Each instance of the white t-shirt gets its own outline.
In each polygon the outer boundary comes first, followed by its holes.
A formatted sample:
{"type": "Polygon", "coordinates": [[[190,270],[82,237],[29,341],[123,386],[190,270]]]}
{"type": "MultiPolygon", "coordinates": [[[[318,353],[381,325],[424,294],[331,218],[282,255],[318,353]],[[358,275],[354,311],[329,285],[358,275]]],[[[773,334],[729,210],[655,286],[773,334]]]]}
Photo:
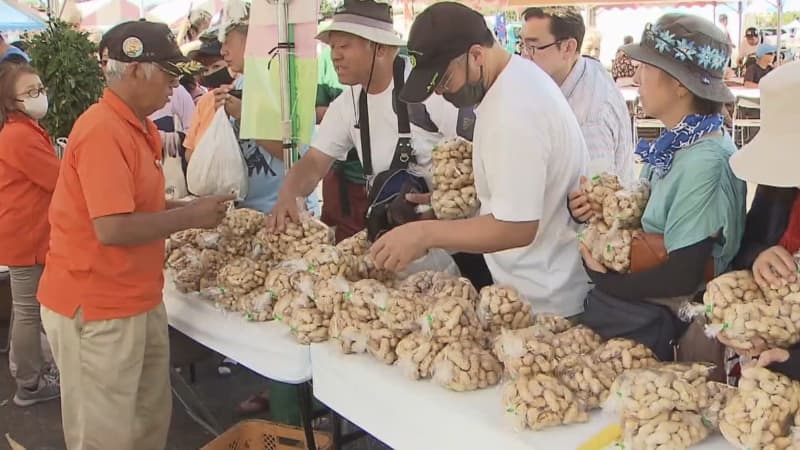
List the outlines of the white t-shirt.
{"type": "MultiPolygon", "coordinates": [[[[356,147],[362,162],[363,157],[360,133],[358,127],[358,101],[361,91],[361,85],[344,90],[330,105],[312,141],[311,146],[338,160],[344,160],[351,148],[356,147]]],[[[388,88],[379,94],[367,94],[373,175],[389,169],[393,157],[398,139],[397,117],[392,106],[392,92],[395,83],[391,82],[388,88]]],[[[424,104],[430,119],[439,131],[431,133],[411,123],[412,145],[420,174],[430,179],[431,150],[444,138],[456,136],[456,128],[458,121],[458,109],[439,96],[432,96],[424,104]]],[[[407,64],[407,74],[411,65],[407,64]]]]}
{"type": "Polygon", "coordinates": [[[513,286],[530,301],[535,311],[570,316],[581,312],[584,298],[589,289],[588,280],[578,250],[578,225],[571,219],[567,207],[568,193],[578,188],[580,176],[586,174],[589,158],[580,127],[564,96],[552,79],[536,65],[514,55],[510,62],[494,82],[477,108],[473,147],[473,162],[477,192],[481,203],[481,214],[492,214],[497,220],[511,222],[539,221],[537,236],[530,246],[485,255],[486,261],[496,283],[513,286]]]}

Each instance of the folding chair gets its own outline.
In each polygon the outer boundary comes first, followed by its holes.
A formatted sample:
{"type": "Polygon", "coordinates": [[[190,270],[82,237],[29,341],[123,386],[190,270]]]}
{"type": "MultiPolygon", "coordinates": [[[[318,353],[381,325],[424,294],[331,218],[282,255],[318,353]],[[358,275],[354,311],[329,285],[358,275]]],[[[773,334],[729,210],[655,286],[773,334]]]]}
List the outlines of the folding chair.
{"type": "Polygon", "coordinates": [[[741,96],[737,96],[734,106],[733,123],[733,133],[736,145],[741,146],[750,141],[759,130],[761,125],[760,112],[760,99],[756,98],[741,96]]]}

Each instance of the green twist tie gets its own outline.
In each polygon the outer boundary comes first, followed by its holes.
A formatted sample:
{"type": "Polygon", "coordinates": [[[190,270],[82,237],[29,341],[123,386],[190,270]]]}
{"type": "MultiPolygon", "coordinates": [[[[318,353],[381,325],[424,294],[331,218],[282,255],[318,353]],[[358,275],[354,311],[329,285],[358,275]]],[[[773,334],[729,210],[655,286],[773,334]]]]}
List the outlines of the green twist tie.
{"type": "Polygon", "coordinates": [[[433,319],[434,321],[432,314],[431,316],[430,314],[426,316],[426,319],[430,327],[431,324],[432,326],[433,319]]]}
{"type": "Polygon", "coordinates": [[[621,391],[617,391],[616,393],[619,398],[622,398],[623,397],[623,393],[621,391]]]}
{"type": "Polygon", "coordinates": [[[297,328],[295,327],[290,327],[290,331],[291,333],[295,333],[297,332],[297,328]]]}
{"type": "Polygon", "coordinates": [[[352,292],[349,291],[344,294],[344,299],[349,300],[350,300],[352,296],[352,292]]]}
{"type": "Polygon", "coordinates": [[[307,268],[308,271],[313,272],[317,270],[315,269],[317,269],[315,265],[309,265],[307,268]]]}
{"type": "Polygon", "coordinates": [[[705,312],[708,314],[712,312],[714,307],[713,304],[708,304],[710,305],[706,305],[705,312]]]}
{"type": "Polygon", "coordinates": [[[596,176],[592,177],[592,181],[596,181],[601,179],[600,175],[594,175],[596,176]]]}
{"type": "Polygon", "coordinates": [[[273,290],[269,290],[268,292],[270,296],[274,298],[277,297],[277,293],[273,290]]]}
{"type": "Polygon", "coordinates": [[[510,407],[506,409],[506,412],[509,413],[513,413],[516,411],[512,408],[510,407]]]}
{"type": "Polygon", "coordinates": [[[729,328],[729,324],[728,323],[724,323],[722,329],[723,330],[727,330],[729,328]]]}
{"type": "Polygon", "coordinates": [[[704,426],[709,427],[710,427],[713,425],[711,420],[706,417],[707,416],[703,416],[702,415],[701,420],[704,426]]]}
{"type": "Polygon", "coordinates": [[[276,313],[273,317],[277,320],[280,321],[282,321],[282,317],[281,315],[276,313]]]}
{"type": "Polygon", "coordinates": [[[607,244],[607,252],[611,252],[612,251],[612,247],[611,244],[607,244]]]}
{"type": "Polygon", "coordinates": [[[253,313],[247,313],[246,318],[248,319],[246,320],[253,321],[254,319],[254,318],[252,314],[253,313]]]}
{"type": "Polygon", "coordinates": [[[584,233],[580,232],[582,233],[578,233],[577,236],[579,240],[583,240],[584,236],[584,233]]]}

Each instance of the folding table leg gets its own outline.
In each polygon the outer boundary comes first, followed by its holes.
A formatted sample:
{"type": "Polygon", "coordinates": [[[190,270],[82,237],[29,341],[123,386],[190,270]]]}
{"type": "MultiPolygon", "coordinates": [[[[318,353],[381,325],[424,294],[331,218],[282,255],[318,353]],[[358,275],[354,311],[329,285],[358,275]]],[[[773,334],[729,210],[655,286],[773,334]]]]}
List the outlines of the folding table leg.
{"type": "Polygon", "coordinates": [[[174,368],[171,371],[172,392],[175,397],[184,408],[188,415],[197,423],[207,431],[215,436],[221,435],[222,428],[212,414],[199,398],[194,390],[174,368]]]}
{"type": "Polygon", "coordinates": [[[310,381],[297,385],[299,406],[301,422],[302,427],[305,433],[306,445],[307,450],[317,450],[312,423],[312,418],[313,414],[312,409],[313,397],[311,390],[310,381]]]}
{"type": "Polygon", "coordinates": [[[335,411],[331,409],[332,423],[332,440],[333,450],[341,450],[343,444],[342,441],[342,430],[343,422],[341,416],[335,411]]]}

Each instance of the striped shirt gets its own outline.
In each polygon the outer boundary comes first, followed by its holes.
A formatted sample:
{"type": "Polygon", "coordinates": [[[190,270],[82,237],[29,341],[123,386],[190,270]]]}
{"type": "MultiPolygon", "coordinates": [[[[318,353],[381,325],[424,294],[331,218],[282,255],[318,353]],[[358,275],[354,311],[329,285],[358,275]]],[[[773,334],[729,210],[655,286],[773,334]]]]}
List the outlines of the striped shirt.
{"type": "Polygon", "coordinates": [[[579,122],[589,153],[590,160],[589,169],[590,176],[605,172],[617,174],[623,182],[635,180],[634,167],[633,139],[630,117],[626,103],[611,77],[599,61],[588,57],[581,57],[563,83],[561,89],[579,122]]]}

